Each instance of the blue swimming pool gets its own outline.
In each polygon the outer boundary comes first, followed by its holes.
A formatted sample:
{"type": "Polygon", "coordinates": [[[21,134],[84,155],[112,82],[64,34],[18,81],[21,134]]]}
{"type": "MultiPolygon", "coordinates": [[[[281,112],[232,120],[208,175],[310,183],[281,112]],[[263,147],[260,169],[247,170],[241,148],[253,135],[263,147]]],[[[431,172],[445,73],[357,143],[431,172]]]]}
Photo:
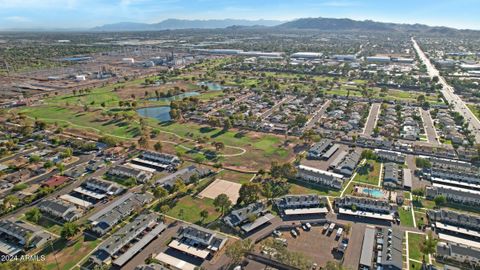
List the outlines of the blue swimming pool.
{"type": "Polygon", "coordinates": [[[382,198],[384,197],[384,193],[380,190],[376,189],[364,188],[362,189],[362,193],[364,193],[376,198],[382,198]]]}

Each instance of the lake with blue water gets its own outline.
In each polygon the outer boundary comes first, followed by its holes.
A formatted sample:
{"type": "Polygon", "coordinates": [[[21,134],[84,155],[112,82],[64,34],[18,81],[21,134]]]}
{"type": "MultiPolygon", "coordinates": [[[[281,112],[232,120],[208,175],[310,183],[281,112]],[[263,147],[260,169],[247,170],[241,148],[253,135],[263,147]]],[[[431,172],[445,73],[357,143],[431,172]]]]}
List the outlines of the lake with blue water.
{"type": "Polygon", "coordinates": [[[155,101],[165,101],[167,102],[175,100],[180,100],[187,97],[196,96],[200,94],[197,92],[193,92],[193,91],[191,92],[187,92],[177,95],[169,97],[162,98],[162,97],[157,98],[157,97],[148,98],[148,100],[155,101]]]}
{"type": "Polygon", "coordinates": [[[145,108],[137,109],[137,113],[138,113],[143,117],[147,117],[156,119],[161,122],[166,122],[171,121],[170,112],[171,109],[170,106],[160,106],[158,107],[149,107],[145,108]]]}

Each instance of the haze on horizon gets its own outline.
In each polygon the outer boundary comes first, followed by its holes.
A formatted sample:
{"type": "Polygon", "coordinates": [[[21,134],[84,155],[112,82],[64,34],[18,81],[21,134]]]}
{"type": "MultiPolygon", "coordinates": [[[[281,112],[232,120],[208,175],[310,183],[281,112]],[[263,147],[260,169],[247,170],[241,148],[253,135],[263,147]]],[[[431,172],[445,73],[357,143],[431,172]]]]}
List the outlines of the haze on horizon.
{"type": "Polygon", "coordinates": [[[0,29],[44,28],[53,29],[71,28],[86,29],[100,25],[121,22],[132,22],[155,23],[169,18],[188,19],[224,19],[228,18],[256,20],[260,19],[279,20],[285,21],[308,17],[347,18],[362,20],[368,19],[383,22],[408,23],[420,23],[435,26],[444,26],[465,29],[480,29],[480,0],[426,0],[422,1],[412,0],[393,1],[375,0],[300,0],[296,1],[282,0],[265,0],[260,2],[256,0],[245,0],[241,1],[227,0],[90,0],[0,0],[0,29]]]}

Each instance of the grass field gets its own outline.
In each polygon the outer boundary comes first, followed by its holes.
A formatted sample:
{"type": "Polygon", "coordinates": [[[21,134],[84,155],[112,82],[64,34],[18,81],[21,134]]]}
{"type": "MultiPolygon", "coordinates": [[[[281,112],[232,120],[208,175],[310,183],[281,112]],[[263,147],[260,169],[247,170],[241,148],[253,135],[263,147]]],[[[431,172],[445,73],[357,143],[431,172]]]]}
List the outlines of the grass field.
{"type": "Polygon", "coordinates": [[[418,261],[422,261],[423,256],[419,248],[425,239],[425,236],[421,234],[413,233],[408,233],[409,254],[409,259],[413,259],[418,261]]]}
{"type": "Polygon", "coordinates": [[[169,212],[167,212],[167,215],[193,223],[198,224],[204,224],[209,223],[217,219],[222,213],[216,211],[215,207],[212,199],[204,198],[202,199],[194,198],[190,196],[186,196],[181,198],[169,212]],[[202,217],[201,219],[200,212],[204,210],[207,210],[209,214],[207,218],[202,222],[202,217]]]}
{"type": "Polygon", "coordinates": [[[353,181],[374,185],[378,185],[380,172],[380,163],[379,163],[375,161],[369,160],[364,164],[366,165],[361,165],[357,171],[357,174],[353,180],[353,181]],[[372,168],[374,169],[372,170],[367,170],[367,169],[368,164],[372,168]]]}
{"type": "Polygon", "coordinates": [[[425,225],[427,222],[427,218],[425,212],[416,211],[414,212],[415,216],[415,219],[417,227],[425,225]]]}
{"type": "Polygon", "coordinates": [[[60,239],[53,243],[52,248],[48,245],[45,249],[40,252],[40,255],[46,255],[45,266],[47,270],[52,270],[57,269],[56,261],[58,261],[58,269],[67,270],[71,268],[98,245],[100,241],[99,239],[92,239],[86,236],[82,235],[69,244],[65,239],[60,239]]]}
{"type": "Polygon", "coordinates": [[[412,216],[411,210],[408,206],[408,210],[403,207],[399,207],[398,210],[398,211],[400,218],[401,223],[403,226],[414,227],[413,217],[412,216]]]}
{"type": "Polygon", "coordinates": [[[242,173],[229,170],[224,170],[220,172],[219,172],[216,177],[219,179],[225,180],[233,182],[242,184],[247,183],[251,180],[254,175],[255,174],[242,173]]]}
{"type": "MultiPolygon", "coordinates": [[[[42,216],[36,224],[44,228],[48,231],[54,234],[59,235],[60,235],[62,228],[62,226],[52,221],[46,217],[42,215],[42,216]]],[[[19,219],[31,224],[32,222],[27,220],[25,215],[21,215],[23,216],[19,219]]]]}
{"type": "Polygon", "coordinates": [[[46,122],[53,123],[57,123],[60,125],[67,125],[75,127],[83,128],[87,127],[96,132],[127,138],[132,138],[140,135],[140,129],[138,124],[121,120],[111,121],[104,122],[99,119],[100,112],[96,111],[85,112],[72,110],[73,109],[54,106],[40,106],[38,107],[30,107],[20,110],[24,113],[31,117],[40,119],[46,122]]]}
{"type": "Polygon", "coordinates": [[[291,185],[289,192],[289,194],[315,194],[329,196],[339,196],[340,192],[338,191],[330,190],[317,185],[315,185],[300,181],[296,181],[290,180],[289,182],[291,185]]]}
{"type": "Polygon", "coordinates": [[[422,208],[433,209],[435,207],[435,203],[432,201],[420,198],[419,199],[415,199],[415,195],[414,197],[413,195],[414,199],[412,202],[413,206],[416,208],[422,208]]]}

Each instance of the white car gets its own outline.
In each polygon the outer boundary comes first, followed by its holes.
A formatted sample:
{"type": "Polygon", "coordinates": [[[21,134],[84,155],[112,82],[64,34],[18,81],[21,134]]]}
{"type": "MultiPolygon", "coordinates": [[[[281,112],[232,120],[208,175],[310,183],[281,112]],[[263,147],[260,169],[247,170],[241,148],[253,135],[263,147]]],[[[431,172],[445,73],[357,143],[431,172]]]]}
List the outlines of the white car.
{"type": "Polygon", "coordinates": [[[276,231],[275,229],[272,233],[274,236],[279,237],[283,234],[279,231],[277,229],[276,231]]]}

